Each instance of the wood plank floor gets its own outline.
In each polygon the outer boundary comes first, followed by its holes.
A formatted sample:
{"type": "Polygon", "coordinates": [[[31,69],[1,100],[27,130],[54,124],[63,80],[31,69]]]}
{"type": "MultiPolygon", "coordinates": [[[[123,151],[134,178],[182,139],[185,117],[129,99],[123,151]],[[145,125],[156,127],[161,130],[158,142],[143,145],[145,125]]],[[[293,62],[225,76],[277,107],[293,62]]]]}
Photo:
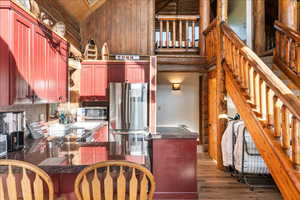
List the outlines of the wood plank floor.
{"type": "Polygon", "coordinates": [[[250,191],[249,187],[245,184],[238,182],[236,178],[232,177],[230,173],[221,171],[216,168],[215,162],[210,159],[206,153],[198,153],[198,168],[197,174],[198,184],[199,200],[281,200],[282,198],[278,190],[274,188],[263,188],[255,189],[254,191],[250,191]]]}

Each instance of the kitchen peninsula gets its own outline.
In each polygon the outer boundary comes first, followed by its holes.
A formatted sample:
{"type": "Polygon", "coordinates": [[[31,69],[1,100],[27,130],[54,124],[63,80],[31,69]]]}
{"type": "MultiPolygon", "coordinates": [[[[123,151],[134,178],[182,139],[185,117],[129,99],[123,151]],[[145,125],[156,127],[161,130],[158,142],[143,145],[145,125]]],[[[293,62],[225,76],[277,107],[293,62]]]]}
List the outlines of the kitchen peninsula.
{"type": "Polygon", "coordinates": [[[157,189],[155,195],[155,199],[197,199],[196,166],[196,146],[197,134],[182,128],[170,127],[159,127],[156,134],[151,135],[127,134],[113,135],[109,138],[106,122],[101,122],[97,127],[92,130],[85,130],[85,135],[81,138],[74,137],[76,129],[70,134],[64,137],[54,138],[45,138],[36,140],[30,139],[26,140],[25,150],[9,153],[8,158],[29,162],[38,166],[50,174],[52,179],[55,184],[55,191],[58,196],[65,195],[71,200],[73,200],[73,185],[76,177],[79,172],[88,165],[103,161],[114,160],[124,160],[134,162],[143,165],[152,170],[157,182],[157,189]],[[185,176],[179,176],[183,168],[185,169],[185,176]],[[108,141],[112,136],[114,141],[108,141]]]}

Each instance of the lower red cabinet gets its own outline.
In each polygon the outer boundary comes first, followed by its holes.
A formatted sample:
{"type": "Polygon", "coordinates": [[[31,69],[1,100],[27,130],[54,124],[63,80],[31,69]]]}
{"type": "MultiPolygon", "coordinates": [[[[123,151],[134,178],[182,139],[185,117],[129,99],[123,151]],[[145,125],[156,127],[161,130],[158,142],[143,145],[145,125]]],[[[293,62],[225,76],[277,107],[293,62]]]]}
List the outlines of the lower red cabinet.
{"type": "Polygon", "coordinates": [[[107,65],[100,62],[94,61],[83,61],[82,64],[81,74],[80,91],[81,100],[84,101],[106,101],[107,99],[108,84],[107,77],[107,65]]]}

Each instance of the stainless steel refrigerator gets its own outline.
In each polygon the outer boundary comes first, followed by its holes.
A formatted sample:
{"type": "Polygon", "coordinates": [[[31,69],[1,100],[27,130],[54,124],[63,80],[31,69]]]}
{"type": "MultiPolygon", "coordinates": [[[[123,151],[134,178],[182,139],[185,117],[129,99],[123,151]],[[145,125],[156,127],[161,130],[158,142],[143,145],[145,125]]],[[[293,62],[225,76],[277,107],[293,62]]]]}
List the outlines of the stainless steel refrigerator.
{"type": "Polygon", "coordinates": [[[109,88],[109,96],[110,94],[109,103],[109,126],[110,132],[121,132],[125,133],[128,132],[132,133],[137,132],[148,132],[148,84],[144,83],[110,83],[109,88]]]}

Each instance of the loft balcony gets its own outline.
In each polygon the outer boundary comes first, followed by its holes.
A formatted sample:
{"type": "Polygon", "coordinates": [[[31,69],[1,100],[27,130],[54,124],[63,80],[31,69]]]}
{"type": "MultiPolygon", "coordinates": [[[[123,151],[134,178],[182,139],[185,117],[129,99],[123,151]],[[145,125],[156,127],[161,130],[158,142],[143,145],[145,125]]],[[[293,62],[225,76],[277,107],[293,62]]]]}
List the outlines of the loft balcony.
{"type": "Polygon", "coordinates": [[[156,15],[155,44],[155,51],[157,54],[172,53],[195,53],[199,52],[199,21],[200,15],[156,15]]]}

